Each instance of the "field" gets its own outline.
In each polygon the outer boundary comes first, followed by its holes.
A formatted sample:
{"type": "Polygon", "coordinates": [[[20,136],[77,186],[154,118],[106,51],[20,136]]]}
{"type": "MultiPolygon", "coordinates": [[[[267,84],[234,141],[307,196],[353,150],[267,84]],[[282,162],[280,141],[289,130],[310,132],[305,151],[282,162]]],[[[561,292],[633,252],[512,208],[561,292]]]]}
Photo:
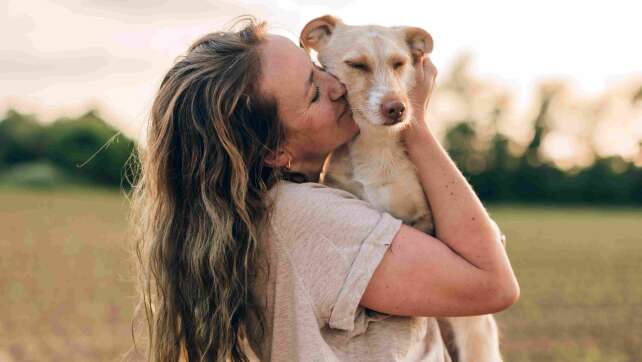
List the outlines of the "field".
{"type": "Polygon", "coordinates": [[[498,316],[503,332],[503,350],[507,361],[631,361],[642,361],[642,210],[598,208],[529,208],[495,207],[491,212],[508,237],[508,249],[521,286],[521,297],[518,303],[498,316]]]}
{"type": "MultiPolygon", "coordinates": [[[[133,279],[127,234],[127,200],[116,192],[80,189],[48,192],[0,189],[0,353],[0,361],[115,361],[131,346],[130,319],[134,302],[133,279]]],[[[508,249],[522,288],[521,300],[510,309],[498,315],[503,337],[503,350],[506,361],[642,361],[642,209],[493,206],[491,212],[508,237],[508,249]]]]}

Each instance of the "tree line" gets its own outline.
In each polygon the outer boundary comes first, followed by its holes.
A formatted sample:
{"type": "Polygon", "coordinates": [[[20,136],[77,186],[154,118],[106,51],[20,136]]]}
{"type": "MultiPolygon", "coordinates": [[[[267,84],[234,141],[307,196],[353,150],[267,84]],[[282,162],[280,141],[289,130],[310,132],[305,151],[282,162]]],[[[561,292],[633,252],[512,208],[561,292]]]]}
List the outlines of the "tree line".
{"type": "MultiPolygon", "coordinates": [[[[521,155],[514,155],[509,149],[509,138],[496,132],[480,151],[480,137],[473,123],[464,120],[448,128],[443,141],[446,149],[482,199],[486,201],[497,201],[569,203],[642,204],[642,168],[618,156],[597,157],[591,166],[572,170],[560,170],[553,162],[542,159],[539,149],[547,133],[546,116],[548,100],[544,100],[534,123],[534,136],[521,155]]],[[[131,186],[125,177],[127,168],[138,164],[135,142],[120,133],[101,118],[94,110],[76,118],[62,118],[46,126],[31,116],[10,109],[0,123],[0,182],[19,183],[30,186],[75,182],[127,188],[131,186]]]]}
{"type": "MultiPolygon", "coordinates": [[[[575,105],[564,91],[567,84],[559,82],[543,83],[538,90],[538,95],[534,105],[534,116],[518,116],[520,127],[531,129],[529,141],[520,144],[499,130],[510,103],[506,100],[508,92],[497,91],[499,87],[477,79],[468,71],[470,59],[463,57],[456,62],[450,73],[446,75],[441,85],[442,94],[434,93],[432,103],[436,97],[438,103],[445,92],[460,101],[454,103],[464,112],[451,112],[458,114],[445,132],[443,142],[446,149],[483,201],[557,203],[623,204],[642,204],[642,139],[637,139],[637,161],[619,156],[600,156],[592,142],[600,137],[598,123],[603,122],[602,126],[612,127],[618,124],[617,116],[598,117],[608,107],[610,102],[615,102],[628,111],[623,114],[637,124],[642,123],[642,85],[634,85],[624,90],[608,90],[600,97],[575,105]],[[546,156],[542,146],[547,137],[556,131],[556,124],[567,122],[568,113],[560,115],[559,108],[585,108],[575,110],[582,125],[587,126],[581,139],[587,144],[592,162],[588,165],[561,168],[551,158],[546,156]],[[474,99],[485,99],[475,104],[474,99]]],[[[635,142],[634,133],[626,141],[635,142]]]]}
{"type": "Polygon", "coordinates": [[[510,139],[497,132],[482,149],[472,146],[480,144],[478,133],[471,122],[458,123],[448,129],[444,142],[446,149],[482,200],[491,201],[562,203],[636,204],[642,204],[642,168],[636,166],[634,162],[618,156],[601,157],[595,154],[593,164],[587,167],[562,170],[551,161],[544,158],[540,149],[543,139],[549,130],[545,123],[549,99],[544,99],[534,125],[534,135],[521,155],[514,155],[509,148],[510,139]]]}
{"type": "Polygon", "coordinates": [[[46,125],[40,122],[33,116],[9,110],[0,122],[0,184],[12,184],[26,186],[55,186],[63,184],[96,184],[108,187],[129,187],[123,178],[126,162],[131,158],[135,162],[137,155],[134,141],[125,136],[106,122],[94,111],[90,111],[76,118],[61,118],[50,124],[46,125]]]}
{"type": "MultiPolygon", "coordinates": [[[[431,107],[445,108],[439,104],[448,95],[456,100],[450,121],[444,121],[448,126],[443,133],[443,145],[483,201],[559,203],[642,204],[642,139],[638,143],[639,162],[619,156],[601,156],[593,150],[591,165],[561,168],[551,159],[543,156],[542,147],[546,138],[554,129],[551,109],[560,102],[560,94],[553,88],[542,88],[533,119],[520,120],[520,127],[530,127],[532,132],[528,142],[516,145],[516,141],[498,130],[507,105],[503,97],[489,97],[493,89],[473,78],[467,71],[466,58],[454,66],[433,95],[431,107]]],[[[94,109],[76,118],[62,118],[48,124],[41,123],[33,116],[10,109],[0,121],[0,185],[7,184],[44,187],[74,184],[86,184],[129,189],[138,164],[137,144],[104,121],[94,109]]],[[[642,104],[642,86],[630,96],[632,108],[642,104]]]]}

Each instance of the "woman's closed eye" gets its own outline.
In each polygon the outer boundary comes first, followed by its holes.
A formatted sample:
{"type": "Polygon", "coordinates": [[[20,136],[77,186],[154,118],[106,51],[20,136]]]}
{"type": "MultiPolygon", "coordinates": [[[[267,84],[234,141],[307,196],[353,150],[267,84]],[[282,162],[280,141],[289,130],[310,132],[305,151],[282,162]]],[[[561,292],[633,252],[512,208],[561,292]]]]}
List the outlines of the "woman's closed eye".
{"type": "MultiPolygon", "coordinates": [[[[316,79],[315,81],[314,79],[313,84],[315,87],[315,92],[312,99],[311,98],[311,103],[314,103],[319,100],[320,96],[320,88],[317,83],[316,85],[316,79]]],[[[322,72],[325,72],[325,69],[317,63],[313,61],[313,67],[316,69],[313,69],[311,76],[311,80],[315,78],[313,76],[315,72],[315,70],[322,72]]]]}
{"type": "Polygon", "coordinates": [[[320,89],[318,85],[315,85],[315,92],[312,99],[311,98],[311,103],[315,103],[320,97],[320,89]]]}

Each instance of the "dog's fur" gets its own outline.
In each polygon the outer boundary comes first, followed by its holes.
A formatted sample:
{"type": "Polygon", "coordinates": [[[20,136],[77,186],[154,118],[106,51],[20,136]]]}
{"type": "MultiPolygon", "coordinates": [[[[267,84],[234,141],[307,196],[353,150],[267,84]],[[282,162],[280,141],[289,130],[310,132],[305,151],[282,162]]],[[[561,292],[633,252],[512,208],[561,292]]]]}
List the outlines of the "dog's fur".
{"type": "MultiPolygon", "coordinates": [[[[415,73],[413,63],[433,49],[432,37],[423,29],[412,27],[352,26],[344,25],[340,19],[327,15],[310,21],[304,28],[299,39],[304,49],[317,51],[319,61],[327,71],[334,75],[346,85],[348,101],[352,109],[353,118],[360,128],[360,134],[351,142],[335,151],[325,165],[322,180],[324,184],[346,190],[369,202],[378,209],[386,211],[416,228],[434,235],[434,227],[430,209],[413,164],[407,157],[400,138],[400,131],[411,123],[412,115],[408,94],[414,85],[415,73]],[[393,108],[391,104],[402,107],[393,108]]],[[[440,320],[440,325],[449,326],[452,331],[452,340],[446,340],[451,356],[462,362],[475,361],[501,361],[496,323],[492,315],[470,317],[447,318],[440,320]]]]}

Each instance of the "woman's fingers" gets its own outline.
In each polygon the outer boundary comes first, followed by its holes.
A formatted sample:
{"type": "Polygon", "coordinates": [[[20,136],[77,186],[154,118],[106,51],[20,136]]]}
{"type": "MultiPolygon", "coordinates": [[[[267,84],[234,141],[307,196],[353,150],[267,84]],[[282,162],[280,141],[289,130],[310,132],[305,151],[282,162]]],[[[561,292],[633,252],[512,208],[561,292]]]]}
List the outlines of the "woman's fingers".
{"type": "Polygon", "coordinates": [[[430,88],[434,85],[434,81],[437,75],[437,69],[428,56],[424,56],[422,60],[422,67],[420,67],[420,72],[422,77],[422,81],[426,86],[426,88],[430,88]]]}
{"type": "Polygon", "coordinates": [[[425,57],[423,62],[424,66],[424,74],[430,77],[430,78],[433,83],[438,73],[436,68],[429,57],[425,57]]]}
{"type": "Polygon", "coordinates": [[[415,80],[416,80],[414,88],[410,91],[410,96],[413,107],[417,110],[424,110],[429,98],[431,95],[437,73],[437,71],[429,56],[423,55],[415,64],[415,80]]]}
{"type": "Polygon", "coordinates": [[[415,63],[414,65],[416,74],[415,74],[418,81],[420,81],[423,79],[425,64],[426,55],[422,55],[415,63]]]}

